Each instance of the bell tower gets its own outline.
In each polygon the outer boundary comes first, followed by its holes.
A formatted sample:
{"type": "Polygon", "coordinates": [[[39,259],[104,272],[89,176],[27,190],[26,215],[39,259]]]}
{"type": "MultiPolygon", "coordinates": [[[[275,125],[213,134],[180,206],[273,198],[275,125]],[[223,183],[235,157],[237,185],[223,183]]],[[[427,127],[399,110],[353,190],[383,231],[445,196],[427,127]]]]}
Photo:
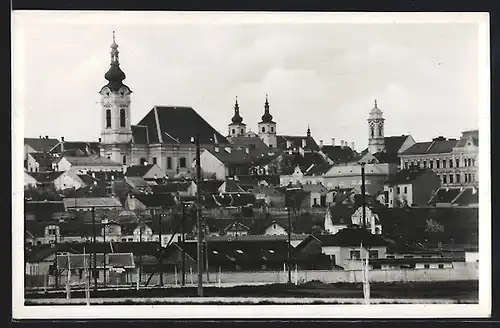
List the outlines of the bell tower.
{"type": "Polygon", "coordinates": [[[239,110],[239,106],[237,97],[236,96],[236,101],[234,107],[234,115],[232,118],[231,122],[228,126],[229,133],[228,134],[229,137],[236,137],[240,136],[245,135],[246,131],[246,124],[242,123],[243,119],[240,115],[239,110]]]}
{"type": "Polygon", "coordinates": [[[262,121],[258,123],[258,134],[260,138],[268,147],[273,148],[277,148],[276,124],[273,120],[273,116],[270,113],[269,106],[268,95],[266,94],[264,109],[265,110],[263,116],[261,117],[262,121]]]}
{"type": "Polygon", "coordinates": [[[102,127],[101,134],[101,143],[102,155],[125,165],[129,164],[130,160],[130,151],[129,149],[132,138],[130,107],[131,100],[130,98],[132,90],[122,82],[127,77],[120,67],[118,46],[115,41],[115,33],[113,30],[113,40],[111,46],[111,59],[109,71],[105,75],[105,79],[109,82],[99,90],[100,97],[101,109],[101,123],[102,127]]]}
{"type": "Polygon", "coordinates": [[[369,136],[369,140],[368,149],[371,154],[374,154],[384,150],[385,149],[384,128],[384,123],[385,119],[383,117],[383,112],[378,108],[377,104],[377,100],[375,100],[374,107],[370,112],[368,120],[369,136]]]}

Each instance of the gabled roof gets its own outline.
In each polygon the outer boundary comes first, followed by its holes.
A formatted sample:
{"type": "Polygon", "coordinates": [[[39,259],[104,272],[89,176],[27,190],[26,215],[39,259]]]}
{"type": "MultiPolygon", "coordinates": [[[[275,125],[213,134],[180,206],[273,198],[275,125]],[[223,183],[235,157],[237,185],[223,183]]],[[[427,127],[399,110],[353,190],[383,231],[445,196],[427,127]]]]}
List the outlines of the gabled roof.
{"type": "Polygon", "coordinates": [[[420,168],[416,167],[414,168],[404,169],[399,171],[394,175],[387,180],[386,184],[390,185],[401,184],[406,184],[411,183],[426,172],[433,172],[432,170],[424,168],[420,168]]]}
{"type": "Polygon", "coordinates": [[[386,153],[393,154],[397,154],[409,136],[410,135],[403,135],[399,136],[393,136],[385,137],[384,140],[385,147],[386,153]]]}
{"type": "Polygon", "coordinates": [[[326,187],[321,184],[303,184],[302,187],[303,190],[312,193],[318,193],[323,194],[327,192],[328,191],[326,187]]]}
{"type": "Polygon", "coordinates": [[[364,246],[372,247],[379,246],[386,246],[389,244],[380,236],[382,235],[373,234],[369,231],[359,227],[359,228],[355,227],[349,227],[341,230],[334,235],[317,235],[316,238],[320,240],[322,246],[332,246],[349,247],[360,246],[362,241],[364,246]]]}
{"type": "Polygon", "coordinates": [[[203,179],[199,184],[198,187],[200,191],[200,192],[205,193],[211,194],[212,193],[217,193],[220,187],[224,182],[224,180],[207,179],[203,179]]]}
{"type": "Polygon", "coordinates": [[[24,145],[28,145],[36,151],[39,152],[47,152],[59,143],[59,140],[52,138],[45,137],[41,137],[39,138],[24,138],[24,145]]]}
{"type": "Polygon", "coordinates": [[[320,149],[313,137],[307,136],[299,136],[281,135],[277,135],[277,148],[283,149],[291,149],[304,148],[302,149],[307,150],[316,151],[320,149]],[[287,147],[287,141],[292,143],[291,147],[287,147]],[[303,148],[303,140],[305,140],[306,144],[303,148]]]}
{"type": "Polygon", "coordinates": [[[478,192],[478,188],[474,187],[460,188],[462,187],[441,187],[431,198],[428,204],[432,205],[440,203],[443,204],[450,204],[462,206],[466,206],[475,205],[479,203],[478,192]]]}
{"type": "Polygon", "coordinates": [[[110,208],[108,207],[115,208],[121,208],[122,206],[118,199],[114,197],[108,197],[92,198],[63,198],[63,202],[66,209],[71,208],[87,208],[94,207],[98,208],[101,207],[110,208]]]}
{"type": "Polygon", "coordinates": [[[47,152],[40,152],[38,153],[31,153],[28,155],[32,156],[35,161],[41,166],[46,166],[51,167],[52,163],[54,160],[54,159],[53,155],[47,152]]]}
{"type": "Polygon", "coordinates": [[[146,145],[149,144],[148,139],[148,135],[147,126],[139,125],[131,125],[133,143],[142,145],[146,145]]]}
{"type": "Polygon", "coordinates": [[[135,165],[128,167],[127,166],[126,176],[131,177],[144,177],[152,168],[155,164],[149,164],[147,165],[135,165]]]}
{"type": "Polygon", "coordinates": [[[243,231],[248,232],[250,228],[243,224],[239,222],[234,222],[227,226],[224,230],[225,232],[232,231],[242,232],[243,231]]]}
{"type": "Polygon", "coordinates": [[[52,172],[27,172],[40,183],[47,183],[52,182],[58,178],[66,172],[63,171],[56,171],[52,172]]]}
{"type": "Polygon", "coordinates": [[[339,145],[325,145],[320,149],[326,156],[336,164],[339,163],[345,163],[354,161],[358,158],[357,154],[354,150],[349,147],[343,147],[339,145]]]}
{"type": "Polygon", "coordinates": [[[245,192],[245,190],[239,186],[239,185],[236,181],[228,179],[226,179],[225,184],[225,188],[224,192],[232,193],[236,193],[245,192]]]}
{"type": "Polygon", "coordinates": [[[229,142],[207,122],[191,107],[173,106],[156,106],[150,110],[138,124],[147,127],[148,140],[150,144],[162,143],[180,143],[187,144],[191,143],[191,138],[199,134],[201,144],[214,144],[214,136],[217,142],[226,144],[229,142]]]}
{"type": "Polygon", "coordinates": [[[38,213],[42,212],[47,213],[60,213],[65,211],[67,209],[65,209],[63,201],[25,201],[24,204],[24,209],[25,213],[38,213]]]}
{"type": "Polygon", "coordinates": [[[325,165],[326,161],[319,153],[310,152],[312,153],[304,153],[304,155],[297,153],[288,154],[287,152],[282,154],[284,169],[283,167],[282,175],[288,175],[292,174],[295,170],[296,166],[299,166],[300,169],[304,174],[313,164],[318,165],[325,165]]]}
{"type": "Polygon", "coordinates": [[[137,194],[133,196],[148,208],[169,208],[176,205],[176,201],[172,195],[167,193],[154,193],[152,194],[137,194]]]}
{"type": "Polygon", "coordinates": [[[164,183],[159,185],[151,186],[151,190],[155,193],[168,193],[187,192],[192,185],[192,181],[168,181],[164,183]]]}
{"type": "Polygon", "coordinates": [[[88,170],[86,173],[92,177],[97,179],[101,181],[112,182],[116,180],[120,179],[124,177],[124,173],[120,170],[102,171],[96,171],[88,170]]]}
{"type": "Polygon", "coordinates": [[[412,155],[431,154],[450,153],[453,149],[459,142],[455,139],[447,139],[440,137],[435,139],[431,142],[427,142],[417,143],[413,145],[403,152],[402,155],[412,155]]]}
{"type": "Polygon", "coordinates": [[[462,206],[475,205],[479,203],[479,199],[478,194],[479,196],[478,189],[476,188],[467,188],[463,190],[463,192],[454,200],[454,204],[456,204],[462,206]]]}
{"type": "Polygon", "coordinates": [[[442,187],[435,193],[429,201],[429,204],[446,203],[450,204],[458,197],[461,192],[461,188],[454,188],[442,187]]]}
{"type": "Polygon", "coordinates": [[[93,156],[64,156],[60,159],[61,161],[63,157],[64,158],[70,163],[73,165],[78,166],[109,166],[107,167],[116,166],[121,166],[121,164],[105,157],[93,156]]]}
{"type": "Polygon", "coordinates": [[[234,146],[244,148],[248,147],[251,153],[256,151],[260,153],[270,152],[270,149],[259,137],[255,136],[238,136],[236,137],[231,137],[230,139],[230,143],[234,146]]]}
{"type": "Polygon", "coordinates": [[[64,150],[63,155],[74,156],[97,156],[100,152],[100,142],[73,141],[63,141],[65,142],[60,142],[49,151],[52,153],[56,153],[61,154],[61,143],[64,143],[63,148],[64,150]]]}
{"type": "Polygon", "coordinates": [[[250,165],[252,162],[252,156],[246,153],[245,149],[239,149],[233,146],[224,147],[220,147],[210,147],[205,150],[209,152],[214,156],[221,162],[226,165],[250,165]]]}
{"type": "Polygon", "coordinates": [[[326,163],[318,164],[312,164],[312,166],[308,168],[304,175],[309,176],[320,176],[328,172],[333,165],[330,164],[325,162],[326,163]]]}
{"type": "Polygon", "coordinates": [[[456,146],[457,147],[464,147],[469,140],[471,141],[474,146],[479,146],[479,131],[477,130],[471,130],[469,131],[464,131],[462,132],[462,136],[456,146]]]}

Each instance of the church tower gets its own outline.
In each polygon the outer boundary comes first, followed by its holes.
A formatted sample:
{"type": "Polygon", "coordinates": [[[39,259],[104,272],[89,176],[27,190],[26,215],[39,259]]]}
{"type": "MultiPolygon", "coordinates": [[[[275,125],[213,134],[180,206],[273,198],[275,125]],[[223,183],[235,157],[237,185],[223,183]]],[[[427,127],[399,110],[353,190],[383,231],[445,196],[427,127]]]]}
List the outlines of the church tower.
{"type": "Polygon", "coordinates": [[[263,116],[261,117],[262,121],[258,123],[258,134],[260,138],[268,147],[272,148],[276,148],[277,146],[276,128],[276,124],[273,120],[273,116],[269,113],[269,103],[267,93],[264,108],[265,110],[263,116]]]}
{"type": "Polygon", "coordinates": [[[375,100],[374,108],[370,112],[368,120],[369,134],[369,142],[368,149],[371,154],[377,153],[385,149],[384,128],[384,123],[385,119],[383,117],[383,112],[379,109],[377,105],[377,101],[375,100]]]}
{"type": "Polygon", "coordinates": [[[239,106],[237,97],[236,96],[236,101],[234,107],[234,115],[232,118],[231,122],[228,126],[229,133],[228,134],[229,137],[236,137],[245,135],[246,131],[246,124],[242,123],[243,120],[239,112],[239,106]]]}
{"type": "Polygon", "coordinates": [[[120,67],[118,46],[115,41],[115,34],[113,30],[113,41],[111,45],[111,59],[109,71],[105,75],[105,79],[109,82],[99,90],[102,112],[101,121],[102,126],[101,135],[101,151],[102,155],[127,166],[130,162],[130,145],[132,138],[130,103],[130,96],[132,92],[129,87],[122,83],[126,76],[120,67]]]}

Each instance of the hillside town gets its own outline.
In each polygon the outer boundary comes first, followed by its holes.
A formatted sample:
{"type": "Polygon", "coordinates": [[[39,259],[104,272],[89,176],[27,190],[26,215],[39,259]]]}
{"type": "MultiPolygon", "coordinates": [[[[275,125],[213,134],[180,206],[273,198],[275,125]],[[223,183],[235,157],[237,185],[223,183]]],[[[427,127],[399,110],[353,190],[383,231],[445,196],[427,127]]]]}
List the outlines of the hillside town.
{"type": "Polygon", "coordinates": [[[95,286],[194,284],[197,267],[197,236],[201,233],[203,244],[203,271],[207,282],[236,282],[240,279],[271,280],[281,282],[320,279],[317,272],[336,271],[335,280],[354,281],[349,272],[359,272],[365,256],[374,281],[397,281],[404,279],[444,280],[453,275],[459,278],[477,277],[478,255],[478,219],[479,197],[478,160],[479,130],[465,131],[459,136],[437,136],[431,140],[415,140],[411,134],[385,135],[385,126],[397,124],[384,119],[382,98],[358,110],[366,112],[368,139],[363,146],[336,138],[334,130],[330,140],[316,140],[312,129],[305,125],[303,135],[290,135],[279,129],[279,122],[287,118],[274,116],[272,95],[262,95],[262,117],[255,128],[245,124],[245,105],[236,98],[221,115],[227,115],[227,133],[222,134],[205,119],[202,112],[190,107],[155,106],[137,123],[131,121],[132,88],[124,83],[126,76],[120,65],[118,46],[113,35],[110,66],[104,77],[107,82],[100,88],[101,134],[93,140],[73,140],[47,135],[24,139],[25,288],[62,288],[66,284],[80,285],[92,280],[95,286]],[[198,164],[194,139],[198,140],[200,153],[198,164]],[[201,225],[197,225],[197,209],[201,210],[201,225]],[[255,273],[242,279],[242,271],[255,273]]]}

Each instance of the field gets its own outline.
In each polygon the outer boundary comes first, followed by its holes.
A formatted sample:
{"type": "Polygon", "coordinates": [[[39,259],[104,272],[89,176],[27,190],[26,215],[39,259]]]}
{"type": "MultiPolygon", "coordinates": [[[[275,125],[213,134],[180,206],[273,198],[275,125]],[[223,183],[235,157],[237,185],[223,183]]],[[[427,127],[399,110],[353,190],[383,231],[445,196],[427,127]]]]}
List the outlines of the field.
{"type": "MultiPolygon", "coordinates": [[[[319,282],[310,282],[299,285],[277,284],[254,286],[215,287],[204,287],[204,297],[208,299],[202,304],[220,304],[225,303],[224,298],[236,298],[241,299],[248,298],[261,299],[260,305],[271,302],[262,300],[267,298],[278,299],[292,298],[297,299],[353,299],[361,300],[363,296],[362,285],[358,283],[345,283],[327,284],[319,282]]],[[[380,302],[394,303],[397,299],[404,299],[439,300],[456,303],[478,303],[478,281],[450,281],[444,282],[392,283],[371,283],[371,298],[376,299],[380,302]]],[[[186,304],[198,303],[196,287],[180,287],[178,288],[157,288],[134,290],[136,289],[97,291],[91,291],[91,299],[106,299],[109,304],[159,304],[172,303],[173,299],[183,299],[181,303],[186,304]]],[[[26,305],[36,304],[38,300],[49,303],[52,298],[55,303],[61,304],[65,303],[66,294],[62,292],[55,293],[31,293],[25,295],[26,305]]],[[[72,291],[70,298],[84,300],[84,291],[72,291]]],[[[232,304],[239,304],[235,300],[232,304]]]]}

